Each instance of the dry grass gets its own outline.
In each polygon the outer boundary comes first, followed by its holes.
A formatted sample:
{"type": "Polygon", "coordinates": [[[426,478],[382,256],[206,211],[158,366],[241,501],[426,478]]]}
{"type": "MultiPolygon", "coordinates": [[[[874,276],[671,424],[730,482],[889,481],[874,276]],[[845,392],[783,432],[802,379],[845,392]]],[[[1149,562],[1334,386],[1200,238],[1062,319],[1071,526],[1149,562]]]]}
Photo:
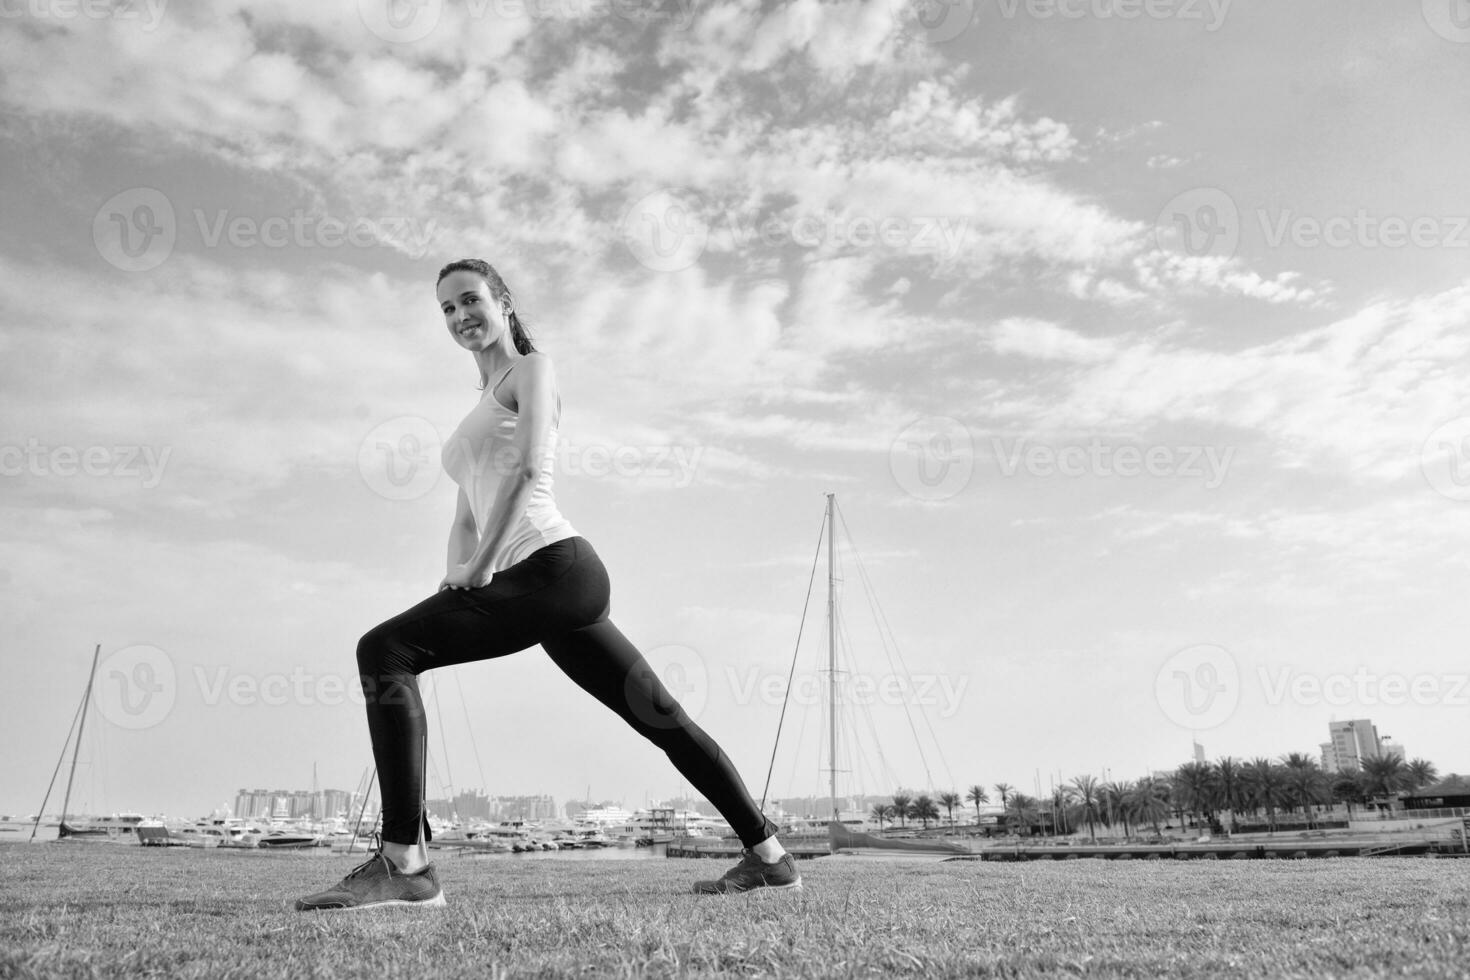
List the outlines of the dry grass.
{"type": "Polygon", "coordinates": [[[726,865],[709,861],[575,861],[449,858],[439,862],[449,908],[300,914],[289,909],[293,898],[336,881],[355,861],[318,855],[152,850],[123,846],[9,845],[0,849],[8,882],[0,925],[0,977],[339,977],[421,975],[448,977],[713,977],[1211,977],[1466,977],[1470,972],[1470,862],[1422,859],[1343,859],[1293,862],[904,863],[840,857],[804,862],[804,892],[704,898],[687,893],[692,879],[719,873],[726,865]]]}

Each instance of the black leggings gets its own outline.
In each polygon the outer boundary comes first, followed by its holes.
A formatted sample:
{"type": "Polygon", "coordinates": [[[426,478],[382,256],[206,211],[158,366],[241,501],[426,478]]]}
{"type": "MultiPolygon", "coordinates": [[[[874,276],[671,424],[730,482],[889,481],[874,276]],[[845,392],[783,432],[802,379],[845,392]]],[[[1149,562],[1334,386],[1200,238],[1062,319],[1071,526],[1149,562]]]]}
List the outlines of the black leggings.
{"type": "Polygon", "coordinates": [[[575,536],[543,547],[509,568],[495,573],[489,585],[469,590],[444,590],[370,630],[358,641],[357,658],[381,789],[384,841],[408,845],[430,837],[423,805],[427,727],[416,676],[427,669],[505,656],[539,643],[562,671],[665,752],[687,782],[719,810],[748,848],[770,837],[777,828],[759,811],[735,769],[718,745],[688,717],[637,649],[610,621],[610,583],[602,562],[586,538],[575,536]]]}

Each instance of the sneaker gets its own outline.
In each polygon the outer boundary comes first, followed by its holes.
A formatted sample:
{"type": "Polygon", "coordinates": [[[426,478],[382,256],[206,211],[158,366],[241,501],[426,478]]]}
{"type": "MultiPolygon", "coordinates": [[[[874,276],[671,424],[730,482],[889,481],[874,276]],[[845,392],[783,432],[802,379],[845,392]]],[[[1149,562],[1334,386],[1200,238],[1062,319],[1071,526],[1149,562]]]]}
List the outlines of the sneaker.
{"type": "Polygon", "coordinates": [[[765,863],[750,849],[743,849],[741,863],[728,871],[718,880],[696,882],[693,889],[696,894],[721,894],[740,893],[759,888],[768,888],[774,890],[802,890],[802,881],[791,854],[787,853],[774,863],[765,863]]]}
{"type": "Polygon", "coordinates": [[[298,900],[295,905],[297,911],[322,910],[341,910],[388,906],[407,906],[438,907],[446,904],[433,864],[417,872],[406,874],[400,871],[378,850],[365,862],[354,869],[334,887],[298,900]]]}

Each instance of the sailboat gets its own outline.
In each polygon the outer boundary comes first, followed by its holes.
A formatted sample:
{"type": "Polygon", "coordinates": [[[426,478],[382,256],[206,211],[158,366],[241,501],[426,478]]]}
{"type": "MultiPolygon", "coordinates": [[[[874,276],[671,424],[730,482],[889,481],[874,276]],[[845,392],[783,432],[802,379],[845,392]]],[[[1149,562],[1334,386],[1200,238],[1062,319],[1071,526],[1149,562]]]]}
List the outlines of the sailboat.
{"type": "Polygon", "coordinates": [[[838,767],[837,752],[838,738],[836,624],[835,511],[835,495],[828,492],[824,526],[827,544],[827,565],[828,701],[829,706],[828,765],[831,814],[826,826],[830,854],[930,856],[951,856],[972,854],[969,848],[951,841],[916,839],[894,839],[855,830],[841,820],[837,782],[838,767]]]}
{"type": "MultiPolygon", "coordinates": [[[[100,644],[96,644],[84,696],[68,732],[67,741],[71,741],[73,730],[75,734],[72,758],[56,840],[62,842],[138,842],[138,827],[150,823],[142,814],[126,813],[103,817],[86,823],[69,819],[69,805],[80,748],[100,653],[100,644]]],[[[65,742],[52,780],[32,828],[31,839],[35,840],[35,835],[66,750],[65,742]]]]}

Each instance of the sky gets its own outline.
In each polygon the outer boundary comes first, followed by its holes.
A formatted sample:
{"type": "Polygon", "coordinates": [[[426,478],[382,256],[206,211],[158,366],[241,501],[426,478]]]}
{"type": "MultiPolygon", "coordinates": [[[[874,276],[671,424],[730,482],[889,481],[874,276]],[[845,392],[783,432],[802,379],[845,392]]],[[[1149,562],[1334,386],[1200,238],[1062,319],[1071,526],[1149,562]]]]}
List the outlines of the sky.
{"type": "MultiPolygon", "coordinates": [[[[0,718],[0,813],[38,811],[101,648],[71,808],[193,815],[230,805],[238,788],[356,788],[372,766],[353,653],[359,635],[432,593],[442,575],[456,488],[438,466],[438,444],[478,399],[476,367],[446,333],[432,286],[445,261],[482,256],[502,273],[538,346],[552,357],[564,405],[555,479],[558,506],[609,567],[613,617],[762,796],[826,792],[826,554],[813,572],[828,496],[836,498],[840,793],[1012,785],[1030,793],[1083,774],[1128,780],[1190,759],[1316,753],[1331,720],[1363,718],[1442,773],[1470,771],[1470,605],[1470,186],[1464,179],[1470,29],[1454,0],[1396,4],[1318,0],[991,0],[756,3],[629,0],[27,3],[7,7],[0,23],[0,656],[14,696],[0,718]]],[[[431,788],[620,801],[631,808],[688,791],[672,764],[531,650],[429,674],[431,788]]]]}

